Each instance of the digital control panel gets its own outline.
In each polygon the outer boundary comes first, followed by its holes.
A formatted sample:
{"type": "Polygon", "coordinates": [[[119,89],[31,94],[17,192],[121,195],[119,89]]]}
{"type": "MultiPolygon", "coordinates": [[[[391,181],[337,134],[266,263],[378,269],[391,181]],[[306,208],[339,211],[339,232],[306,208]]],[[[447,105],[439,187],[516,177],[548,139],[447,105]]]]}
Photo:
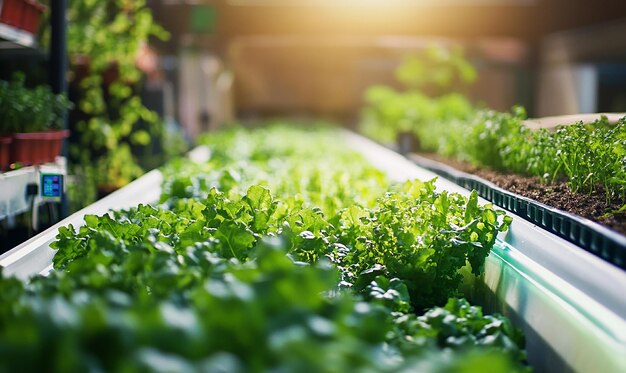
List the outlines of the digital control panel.
{"type": "Polygon", "coordinates": [[[63,175],[59,174],[41,174],[41,189],[40,187],[41,199],[51,201],[56,201],[60,202],[63,195],[63,175]]]}

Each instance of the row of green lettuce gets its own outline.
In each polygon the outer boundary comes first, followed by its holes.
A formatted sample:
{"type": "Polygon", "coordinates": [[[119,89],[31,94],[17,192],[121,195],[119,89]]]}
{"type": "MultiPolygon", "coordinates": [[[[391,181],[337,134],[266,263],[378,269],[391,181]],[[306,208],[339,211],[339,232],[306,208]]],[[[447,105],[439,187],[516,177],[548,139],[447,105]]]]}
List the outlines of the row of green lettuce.
{"type": "Polygon", "coordinates": [[[499,231],[506,230],[510,222],[489,206],[478,206],[476,193],[468,197],[436,191],[432,181],[390,185],[383,175],[342,144],[339,133],[330,129],[300,130],[282,126],[248,131],[242,129],[209,135],[204,140],[211,152],[208,160],[200,164],[182,160],[166,168],[161,202],[101,216],[85,216],[85,226],[61,228],[55,244],[54,269],[47,277],[35,276],[27,284],[13,278],[0,278],[0,371],[243,372],[343,372],[348,371],[505,372],[526,370],[522,334],[503,316],[488,315],[459,297],[460,269],[468,264],[477,275],[499,231]]]}
{"type": "Polygon", "coordinates": [[[449,94],[432,98],[417,92],[399,92],[385,86],[377,86],[369,89],[366,94],[367,105],[364,110],[361,130],[365,134],[384,143],[395,143],[398,133],[414,133],[419,142],[420,149],[497,170],[541,177],[544,181],[567,180],[573,192],[604,192],[607,200],[626,201],[626,116],[610,126],[605,117],[592,123],[568,123],[553,130],[542,129],[532,130],[522,124],[527,115],[522,107],[516,107],[509,113],[476,108],[461,94],[449,94]]]}

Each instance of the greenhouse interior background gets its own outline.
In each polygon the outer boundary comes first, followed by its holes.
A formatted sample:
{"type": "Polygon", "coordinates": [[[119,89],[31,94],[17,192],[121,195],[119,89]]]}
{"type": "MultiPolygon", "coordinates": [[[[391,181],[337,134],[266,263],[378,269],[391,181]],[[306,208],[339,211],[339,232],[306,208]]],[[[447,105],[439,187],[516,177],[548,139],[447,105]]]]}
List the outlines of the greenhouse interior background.
{"type": "Polygon", "coordinates": [[[626,372],[626,78],[626,0],[0,0],[0,371],[317,372],[568,372],[626,372]]]}

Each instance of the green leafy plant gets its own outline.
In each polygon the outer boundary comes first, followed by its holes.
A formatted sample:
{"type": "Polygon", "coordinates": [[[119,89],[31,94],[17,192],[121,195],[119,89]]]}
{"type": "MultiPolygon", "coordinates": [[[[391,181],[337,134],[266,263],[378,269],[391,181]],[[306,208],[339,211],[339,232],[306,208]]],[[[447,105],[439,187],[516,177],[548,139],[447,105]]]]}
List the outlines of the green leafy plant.
{"type": "Polygon", "coordinates": [[[494,211],[491,206],[480,207],[477,203],[477,193],[473,192],[469,199],[453,194],[435,192],[434,182],[406,182],[399,190],[385,194],[371,211],[350,209],[342,221],[341,242],[351,249],[340,262],[343,267],[349,268],[346,281],[353,282],[357,291],[369,283],[371,277],[382,274],[390,278],[399,278],[406,283],[414,308],[421,309],[443,303],[448,297],[453,296],[461,281],[459,271],[468,261],[474,274],[481,274],[484,259],[495,242],[497,232],[508,229],[510,218],[501,219],[502,212],[494,211]]]}
{"type": "MultiPolygon", "coordinates": [[[[554,130],[531,130],[522,123],[526,116],[524,108],[516,105],[510,113],[476,108],[463,95],[452,93],[428,96],[419,77],[428,75],[428,64],[417,58],[398,68],[398,78],[414,88],[404,92],[398,92],[388,87],[372,86],[365,93],[366,106],[362,112],[361,132],[384,143],[394,143],[399,133],[412,132],[417,138],[421,150],[472,163],[477,166],[486,167],[501,171],[536,176],[547,182],[566,179],[572,191],[593,193],[599,190],[604,192],[607,202],[617,200],[626,204],[625,159],[626,117],[610,126],[605,118],[589,123],[566,123],[554,130]]],[[[452,76],[448,70],[442,76],[452,76]]]]}
{"type": "MultiPolygon", "coordinates": [[[[135,155],[128,151],[131,147],[142,149],[150,145],[162,131],[163,124],[156,114],[145,107],[139,96],[139,84],[143,75],[136,64],[136,58],[142,47],[146,45],[151,37],[165,39],[169,34],[154,22],[151,11],[144,0],[126,0],[122,1],[70,1],[68,8],[68,51],[70,59],[70,91],[77,108],[70,117],[70,127],[74,134],[69,147],[70,171],[79,183],[86,186],[121,187],[143,172],[135,155]],[[107,172],[101,172],[103,167],[107,167],[107,172]],[[125,157],[124,163],[117,161],[125,157]],[[88,176],[95,180],[87,180],[88,176]]],[[[96,195],[95,191],[72,196],[74,205],[79,206],[94,202],[89,199],[81,199],[96,195]]],[[[49,30],[45,29],[43,34],[48,36],[49,30]]]]}
{"type": "Polygon", "coordinates": [[[455,151],[458,146],[463,143],[463,139],[455,134],[459,132],[450,131],[452,127],[464,131],[465,121],[469,120],[475,114],[475,109],[466,97],[457,93],[448,93],[435,98],[429,97],[423,93],[415,91],[398,92],[389,87],[379,86],[373,86],[366,91],[365,98],[367,105],[362,112],[362,121],[359,129],[365,134],[380,141],[388,143],[395,143],[398,133],[407,132],[412,132],[419,138],[421,147],[425,150],[436,150],[446,153],[455,151]]]}
{"type": "Polygon", "coordinates": [[[48,86],[38,86],[32,89],[24,86],[24,74],[16,74],[11,81],[0,81],[0,134],[8,134],[22,132],[37,132],[52,129],[60,129],[62,125],[62,119],[65,111],[71,108],[71,104],[65,95],[61,94],[55,95],[48,86]]]}
{"type": "MultiPolygon", "coordinates": [[[[61,370],[155,370],[300,371],[421,371],[430,365],[450,369],[468,364],[472,367],[488,366],[498,372],[523,371],[523,342],[507,320],[498,316],[483,316],[480,310],[459,299],[451,299],[444,309],[434,308],[420,316],[412,312],[418,292],[412,282],[429,262],[411,263],[407,260],[418,251],[446,265],[444,277],[453,276],[467,259],[477,273],[498,230],[509,224],[488,206],[479,207],[476,199],[434,192],[433,183],[414,182],[395,187],[390,194],[384,194],[388,181],[356,154],[344,147],[336,131],[325,129],[305,132],[284,126],[251,131],[235,130],[206,137],[211,156],[206,164],[178,161],[167,166],[163,197],[157,206],[144,205],[100,216],[88,215],[80,228],[62,227],[52,247],[57,250],[53,260],[54,270],[46,277],[36,276],[27,285],[10,278],[0,278],[0,370],[57,368],[61,370]],[[365,250],[358,246],[361,233],[374,242],[365,250]],[[407,259],[405,268],[391,263],[391,254],[407,259]],[[397,250],[387,240],[407,239],[397,250]],[[393,215],[404,218],[415,213],[416,217],[401,224],[393,215]],[[374,184],[360,178],[373,175],[374,184]],[[290,173],[302,166],[304,174],[290,173]],[[452,238],[468,242],[443,242],[452,238]],[[309,157],[316,149],[319,159],[309,157]],[[385,236],[371,237],[385,230],[385,236]],[[366,269],[353,276],[354,269],[366,269]],[[462,254],[449,252],[456,247],[462,254]]],[[[451,283],[446,285],[451,296],[457,294],[451,283]]],[[[425,281],[419,286],[433,287],[425,281]]]]}
{"type": "Polygon", "coordinates": [[[453,90],[460,90],[466,85],[473,83],[477,78],[477,72],[473,65],[466,60],[463,51],[460,47],[451,48],[447,48],[433,44],[426,48],[418,54],[407,57],[401,66],[396,70],[395,75],[398,81],[403,83],[408,89],[428,92],[432,95],[436,95],[453,90]]]}

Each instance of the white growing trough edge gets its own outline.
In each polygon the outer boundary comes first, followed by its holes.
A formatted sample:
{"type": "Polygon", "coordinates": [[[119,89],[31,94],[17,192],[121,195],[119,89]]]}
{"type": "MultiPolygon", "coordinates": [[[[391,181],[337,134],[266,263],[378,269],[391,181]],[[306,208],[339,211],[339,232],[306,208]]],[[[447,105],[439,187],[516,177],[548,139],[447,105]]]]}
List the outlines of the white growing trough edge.
{"type": "Polygon", "coordinates": [[[35,274],[46,274],[52,267],[52,258],[54,254],[54,250],[50,248],[50,244],[54,241],[60,227],[72,224],[75,228],[84,225],[84,216],[92,214],[102,215],[110,211],[133,207],[141,203],[153,203],[159,199],[163,177],[159,170],[154,170],[129,184],[125,187],[114,192],[100,200],[84,208],[61,221],[43,232],[10,250],[0,256],[0,264],[3,268],[4,275],[13,275],[20,278],[25,279],[35,274]]]}
{"type": "MultiPolygon", "coordinates": [[[[526,336],[529,361],[536,371],[626,372],[626,297],[622,295],[626,287],[626,272],[547,232],[514,215],[510,215],[513,219],[511,229],[498,237],[502,240],[492,251],[485,264],[485,274],[477,281],[469,280],[467,286],[471,294],[489,311],[502,312],[523,328],[526,336]]],[[[163,176],[155,170],[97,202],[74,214],[33,238],[0,256],[0,264],[5,275],[13,275],[24,279],[36,274],[49,273],[54,252],[49,246],[61,226],[72,224],[76,227],[82,225],[85,214],[103,214],[112,209],[123,209],[143,203],[158,202],[163,176]]],[[[391,180],[400,181],[417,178],[427,181],[438,176],[421,168],[396,153],[358,135],[345,131],[344,136],[348,145],[361,153],[370,163],[387,173],[391,180]]],[[[436,183],[437,189],[469,195],[469,191],[439,176],[436,183]]],[[[207,149],[199,148],[190,154],[192,159],[206,159],[207,149]]],[[[480,199],[480,203],[485,204],[486,200],[480,199]]]]}

